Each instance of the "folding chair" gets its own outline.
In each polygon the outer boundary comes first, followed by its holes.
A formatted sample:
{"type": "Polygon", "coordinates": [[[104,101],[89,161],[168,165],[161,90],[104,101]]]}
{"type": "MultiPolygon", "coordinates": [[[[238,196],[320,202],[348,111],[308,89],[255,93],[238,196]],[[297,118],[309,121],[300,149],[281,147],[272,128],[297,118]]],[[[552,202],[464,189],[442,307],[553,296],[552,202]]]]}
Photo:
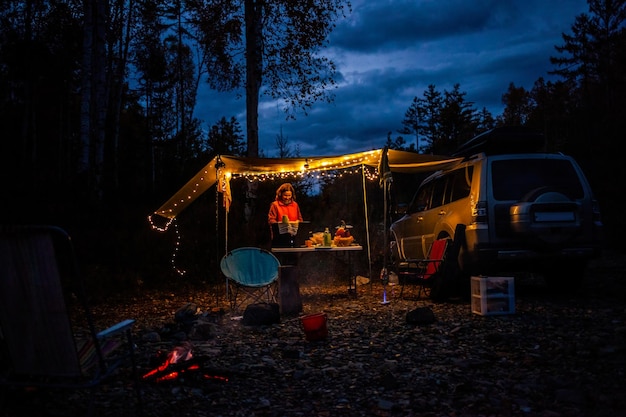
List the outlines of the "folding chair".
{"type": "Polygon", "coordinates": [[[141,415],[141,398],[138,383],[131,329],[135,320],[125,320],[103,331],[96,332],[83,289],[71,240],[65,231],[53,226],[0,226],[0,383],[2,408],[9,405],[11,389],[29,390],[34,387],[50,390],[54,389],[85,390],[88,394],[87,414],[93,413],[95,388],[110,380],[114,382],[120,378],[117,370],[129,364],[137,399],[137,413],[141,415]],[[71,310],[65,300],[79,300],[83,305],[71,310]]]}
{"type": "Polygon", "coordinates": [[[425,259],[403,259],[398,264],[398,276],[401,287],[400,296],[402,299],[405,284],[409,282],[414,282],[418,287],[418,292],[417,299],[421,296],[422,290],[428,298],[430,295],[430,290],[435,279],[439,271],[440,266],[444,259],[449,239],[436,239],[432,244],[425,259]]]}
{"type": "Polygon", "coordinates": [[[220,265],[222,271],[226,278],[227,294],[232,311],[240,311],[244,305],[262,302],[271,303],[276,301],[280,262],[272,253],[262,248],[250,247],[242,247],[228,252],[222,259],[220,265]]]}

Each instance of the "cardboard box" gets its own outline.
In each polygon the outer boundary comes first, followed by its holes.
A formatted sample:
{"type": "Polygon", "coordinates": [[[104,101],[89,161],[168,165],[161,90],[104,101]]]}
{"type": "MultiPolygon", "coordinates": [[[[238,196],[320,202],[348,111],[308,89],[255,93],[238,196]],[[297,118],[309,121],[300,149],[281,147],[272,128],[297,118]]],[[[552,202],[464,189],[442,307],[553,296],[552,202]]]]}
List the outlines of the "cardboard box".
{"type": "Polygon", "coordinates": [[[477,277],[471,277],[471,295],[472,299],[471,304],[472,312],[481,315],[496,315],[511,314],[515,313],[515,302],[514,277],[491,277],[479,276],[477,277]]]}

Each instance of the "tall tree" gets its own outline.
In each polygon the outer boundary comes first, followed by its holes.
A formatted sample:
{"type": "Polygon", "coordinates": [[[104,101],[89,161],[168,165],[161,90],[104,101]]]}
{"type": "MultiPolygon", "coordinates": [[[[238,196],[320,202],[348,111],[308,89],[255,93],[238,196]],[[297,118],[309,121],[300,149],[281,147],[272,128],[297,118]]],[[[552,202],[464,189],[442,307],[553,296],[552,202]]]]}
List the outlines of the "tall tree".
{"type": "Polygon", "coordinates": [[[230,155],[243,156],[245,153],[245,143],[239,122],[233,116],[229,121],[223,116],[216,124],[211,127],[208,133],[207,146],[210,156],[221,155],[230,155]]]}
{"type": "MultiPolygon", "coordinates": [[[[626,169],[620,158],[622,152],[624,132],[626,128],[626,0],[588,0],[589,13],[577,16],[571,28],[572,34],[562,34],[564,44],[556,47],[559,56],[550,58],[556,69],[552,72],[563,77],[568,86],[574,89],[570,120],[571,137],[567,138],[568,152],[574,156],[587,172],[600,202],[614,201],[616,196],[623,195],[626,191],[624,183],[614,179],[626,177],[626,169]]],[[[626,228],[626,221],[618,206],[605,203],[602,214],[606,224],[612,226],[604,228],[608,238],[616,242],[621,242],[626,228]]]]}
{"type": "Polygon", "coordinates": [[[485,106],[478,112],[477,117],[478,115],[477,133],[481,133],[495,127],[497,123],[497,121],[491,113],[485,106]]]}
{"type": "Polygon", "coordinates": [[[419,150],[424,153],[431,153],[433,144],[441,135],[441,112],[443,105],[443,98],[442,93],[437,90],[435,84],[430,84],[424,92],[423,97],[420,101],[422,108],[422,112],[425,122],[420,128],[421,137],[425,139],[425,143],[419,150]]]}
{"type": "Polygon", "coordinates": [[[408,148],[407,148],[405,139],[401,136],[397,136],[394,140],[392,137],[392,133],[388,132],[386,141],[385,146],[391,149],[400,150],[404,150],[415,151],[415,147],[414,144],[410,144],[408,148]]]}
{"type": "Polygon", "coordinates": [[[198,58],[194,56],[195,38],[188,30],[187,23],[183,18],[185,11],[180,0],[161,1],[153,0],[143,0],[138,9],[140,21],[134,43],[134,63],[139,84],[138,90],[143,98],[146,107],[147,129],[155,166],[153,179],[162,186],[161,182],[187,175],[197,166],[196,160],[204,156],[202,149],[204,144],[199,121],[193,118],[199,79],[198,58]]]}
{"type": "MultiPolygon", "coordinates": [[[[416,150],[420,150],[420,127],[423,121],[422,111],[420,99],[418,97],[414,97],[411,104],[405,113],[405,117],[402,122],[403,128],[398,132],[405,135],[409,134],[415,136],[415,147],[413,144],[409,145],[416,150]]],[[[387,139],[387,146],[390,146],[390,132],[387,139]]]]}
{"type": "Polygon", "coordinates": [[[277,158],[283,158],[294,157],[294,152],[289,144],[288,137],[283,134],[282,126],[281,125],[280,134],[276,135],[275,143],[278,150],[277,158]]]}
{"type": "Polygon", "coordinates": [[[104,190],[103,178],[104,160],[105,125],[108,94],[106,88],[106,32],[108,20],[108,11],[105,2],[94,0],[84,0],[84,24],[81,109],[81,156],[78,171],[84,180],[83,185],[89,192],[89,199],[95,202],[101,202],[104,190]]]}
{"type": "MultiPolygon", "coordinates": [[[[405,118],[401,123],[405,126],[399,133],[412,134],[420,138],[423,143],[418,150],[423,153],[447,154],[451,152],[459,145],[474,136],[482,130],[493,127],[494,121],[490,113],[485,108],[480,113],[474,108],[473,103],[465,100],[466,93],[460,90],[460,84],[455,84],[451,91],[439,92],[432,83],[424,92],[422,98],[415,97],[405,114],[405,118]]],[[[391,145],[390,139],[388,135],[387,146],[391,145]]],[[[396,142],[396,146],[403,145],[396,142]]],[[[413,149],[413,143],[409,148],[413,149]]]]}
{"type": "Polygon", "coordinates": [[[49,212],[42,209],[42,204],[49,201],[57,202],[56,208],[67,203],[68,197],[74,194],[68,189],[76,175],[77,145],[77,94],[79,90],[81,22],[82,0],[59,2],[5,0],[0,3],[0,124],[2,128],[2,137],[0,153],[0,189],[13,201],[21,202],[22,209],[17,210],[14,204],[3,204],[6,210],[16,209],[17,214],[28,217],[30,206],[36,212],[49,212]]]}
{"type": "Polygon", "coordinates": [[[456,83],[451,91],[444,90],[444,98],[440,116],[442,136],[438,140],[433,142],[433,153],[438,154],[449,154],[461,144],[475,136],[477,132],[478,118],[477,111],[474,107],[474,103],[466,100],[465,97],[468,93],[460,91],[460,84],[456,83]]]}
{"type": "Polygon", "coordinates": [[[532,90],[528,93],[529,101],[528,105],[529,109],[526,124],[527,126],[542,130],[546,139],[545,147],[547,151],[555,151],[570,152],[569,147],[569,142],[576,128],[571,122],[573,117],[572,112],[577,106],[575,102],[575,89],[570,82],[556,81],[558,82],[546,82],[543,78],[539,78],[534,84],[532,90]]]}
{"type": "Polygon", "coordinates": [[[624,46],[626,42],[626,0],[588,0],[589,13],[577,16],[572,27],[572,34],[562,34],[564,44],[554,47],[561,55],[549,59],[557,68],[551,72],[577,84],[580,88],[582,102],[587,104],[586,114],[592,115],[592,120],[606,115],[614,117],[618,111],[618,118],[622,115],[621,110],[626,102],[624,95],[626,84],[626,54],[624,46]]]}
{"type": "Polygon", "coordinates": [[[206,66],[210,86],[222,91],[245,87],[246,109],[247,156],[258,156],[258,105],[261,91],[276,100],[282,100],[288,117],[294,117],[297,110],[307,111],[315,101],[322,100],[333,101],[328,89],[335,86],[335,63],[318,53],[328,42],[328,36],[334,28],[334,21],[352,6],[344,0],[303,1],[283,0],[188,0],[187,8],[194,17],[192,23],[199,34],[199,39],[206,55],[211,57],[206,66]]]}
{"type": "Polygon", "coordinates": [[[532,108],[530,94],[522,87],[516,87],[514,83],[510,83],[507,92],[502,95],[502,102],[505,106],[501,119],[502,124],[510,126],[521,126],[526,125],[528,119],[532,108]]]}

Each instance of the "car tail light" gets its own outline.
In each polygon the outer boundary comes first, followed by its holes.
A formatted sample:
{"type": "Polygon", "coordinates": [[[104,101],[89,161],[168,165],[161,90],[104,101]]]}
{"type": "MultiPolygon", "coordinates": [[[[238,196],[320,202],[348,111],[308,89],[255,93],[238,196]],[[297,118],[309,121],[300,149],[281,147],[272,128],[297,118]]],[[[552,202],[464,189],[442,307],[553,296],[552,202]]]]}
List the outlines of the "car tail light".
{"type": "Polygon", "coordinates": [[[486,223],[488,218],[487,205],[487,201],[479,201],[472,207],[472,223],[486,223]]]}

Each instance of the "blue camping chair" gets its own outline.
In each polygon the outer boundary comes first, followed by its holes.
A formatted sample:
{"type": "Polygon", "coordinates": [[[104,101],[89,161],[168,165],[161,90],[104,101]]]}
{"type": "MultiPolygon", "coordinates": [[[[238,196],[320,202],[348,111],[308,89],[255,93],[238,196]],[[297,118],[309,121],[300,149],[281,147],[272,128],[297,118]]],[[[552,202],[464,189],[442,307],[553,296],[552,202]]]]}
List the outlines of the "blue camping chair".
{"type": "Polygon", "coordinates": [[[220,265],[222,271],[226,278],[227,294],[232,311],[240,311],[244,305],[262,302],[270,303],[276,302],[280,262],[272,253],[264,249],[253,247],[242,247],[228,252],[222,259],[220,265]]]}

